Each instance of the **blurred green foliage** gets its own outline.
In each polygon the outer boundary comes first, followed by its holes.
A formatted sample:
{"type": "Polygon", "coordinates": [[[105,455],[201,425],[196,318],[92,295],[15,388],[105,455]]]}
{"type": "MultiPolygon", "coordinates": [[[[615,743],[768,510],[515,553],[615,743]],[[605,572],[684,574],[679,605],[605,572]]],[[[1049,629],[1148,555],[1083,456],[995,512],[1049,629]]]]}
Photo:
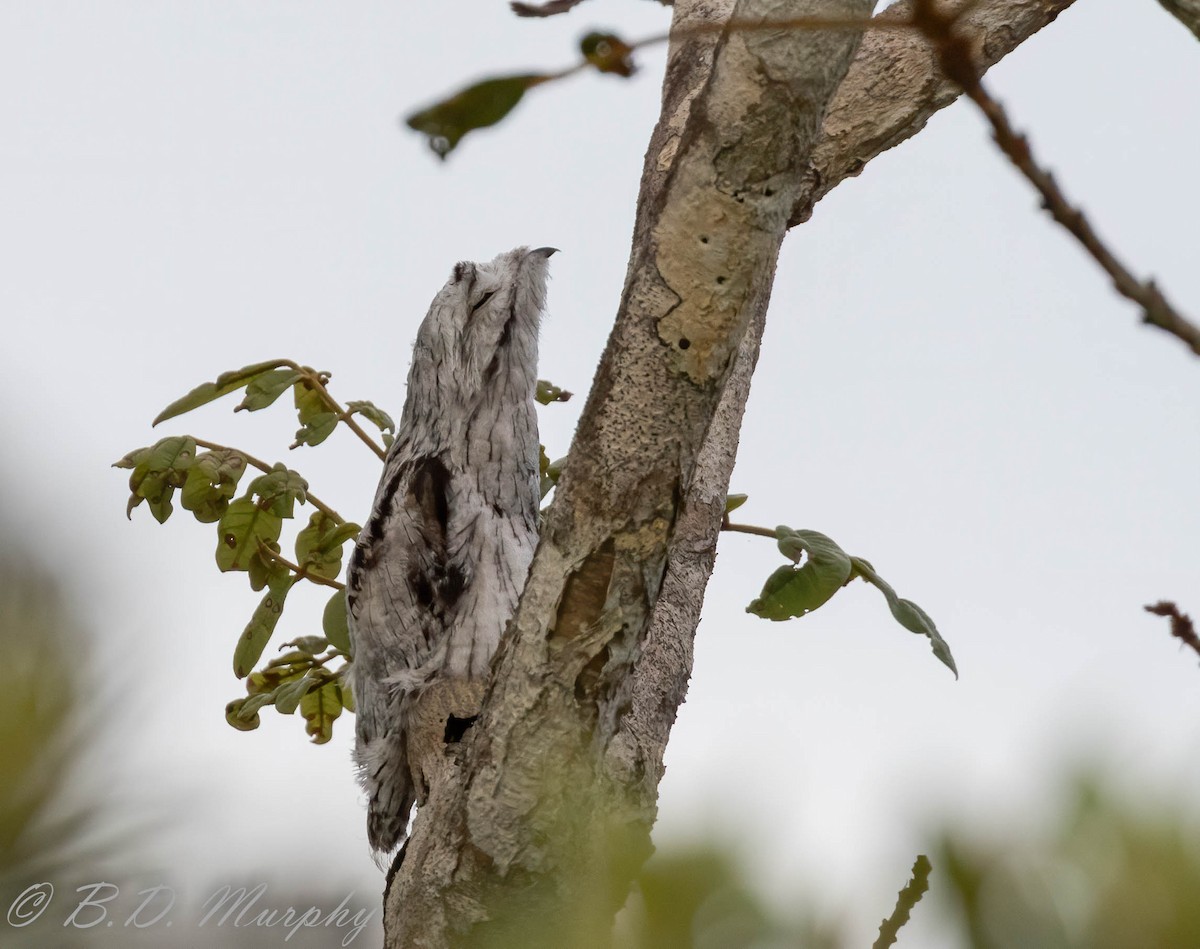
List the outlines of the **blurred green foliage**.
{"type": "Polygon", "coordinates": [[[1118,797],[1095,772],[1075,780],[1068,809],[1054,828],[1039,835],[1027,835],[1022,828],[988,844],[980,841],[987,828],[968,828],[945,832],[933,858],[935,876],[934,893],[941,893],[958,923],[963,945],[976,949],[1152,949],[1193,949],[1200,946],[1200,842],[1195,807],[1163,803],[1156,788],[1147,787],[1145,796],[1135,802],[1118,797]]]}
{"type": "Polygon", "coordinates": [[[790,946],[811,949],[835,949],[843,943],[837,926],[818,918],[815,902],[798,899],[799,910],[786,916],[757,893],[749,881],[741,863],[730,846],[716,842],[685,847],[677,846],[655,854],[639,875],[635,891],[618,921],[613,949],[659,949],[663,947],[687,947],[691,949],[783,949],[790,946]]]}
{"type": "MultiPolygon", "coordinates": [[[[1161,791],[1150,784],[1133,799],[1116,794],[1096,769],[1068,784],[1067,804],[1047,830],[1021,826],[999,828],[981,823],[942,827],[932,843],[931,896],[916,906],[914,916],[950,935],[951,944],[976,949],[1123,949],[1141,947],[1192,949],[1200,945],[1200,813],[1186,802],[1163,803],[1161,791]]],[[[47,570],[28,557],[0,563],[6,582],[0,586],[0,646],[9,672],[0,696],[0,892],[10,898],[32,881],[122,878],[144,834],[125,827],[111,794],[116,758],[93,753],[104,732],[103,697],[96,693],[99,676],[87,632],[47,570]]],[[[668,847],[648,861],[618,921],[612,944],[617,949],[692,947],[696,949],[838,949],[852,946],[843,924],[810,895],[799,891],[785,913],[754,888],[733,848],[721,842],[668,847]]],[[[226,933],[149,931],[158,944],[217,944],[226,933]]],[[[36,945],[48,932],[41,926],[6,932],[4,945],[36,945]]],[[[89,944],[87,932],[64,932],[59,944],[89,944]]],[[[333,906],[338,901],[332,894],[308,896],[308,903],[333,906]]],[[[899,933],[898,946],[912,945],[914,927],[899,933]]],[[[279,935],[269,931],[248,942],[263,944],[279,935]]],[[[892,907],[879,904],[871,914],[882,919],[892,907]]]]}
{"type": "MultiPolygon", "coordinates": [[[[283,945],[289,931],[277,927],[197,926],[202,900],[217,890],[218,883],[187,879],[187,854],[174,866],[145,865],[144,847],[153,828],[146,820],[144,803],[121,796],[121,745],[138,741],[137,734],[114,733],[105,710],[118,693],[111,691],[90,632],[51,573],[27,552],[23,558],[0,560],[0,653],[5,659],[6,680],[0,691],[0,945],[6,949],[69,949],[98,946],[128,949],[159,947],[266,949],[283,945]],[[175,927],[164,922],[142,929],[126,923],[131,910],[139,905],[143,886],[180,885],[175,927]],[[115,885],[124,895],[121,901],[82,913],[74,926],[63,923],[97,882],[104,881],[98,898],[102,903],[115,885]],[[27,897],[31,888],[48,895],[45,901],[27,897]],[[113,922],[91,926],[99,915],[113,922]]],[[[362,907],[375,911],[356,946],[380,944],[379,910],[369,888],[322,878],[304,887],[258,874],[245,884],[268,883],[271,905],[333,909],[346,894],[358,890],[351,913],[362,907]]],[[[331,930],[298,930],[286,944],[312,947],[338,944],[350,928],[344,924],[331,944],[331,930]]],[[[160,818],[177,823],[186,804],[162,802],[163,787],[146,788],[147,800],[157,800],[160,818]]],[[[230,854],[229,871],[233,880],[246,878],[242,855],[230,854]]],[[[141,916],[152,921],[163,903],[158,901],[141,916]]],[[[10,534],[0,522],[0,536],[10,534]]]]}
{"type": "Polygon", "coordinates": [[[86,637],[47,573],[28,563],[10,559],[0,565],[5,580],[0,586],[0,655],[4,656],[6,672],[4,687],[0,689],[0,892],[10,892],[21,883],[54,876],[78,862],[84,855],[79,844],[95,827],[99,811],[78,771],[80,756],[89,736],[81,727],[79,708],[89,656],[86,637]]]}

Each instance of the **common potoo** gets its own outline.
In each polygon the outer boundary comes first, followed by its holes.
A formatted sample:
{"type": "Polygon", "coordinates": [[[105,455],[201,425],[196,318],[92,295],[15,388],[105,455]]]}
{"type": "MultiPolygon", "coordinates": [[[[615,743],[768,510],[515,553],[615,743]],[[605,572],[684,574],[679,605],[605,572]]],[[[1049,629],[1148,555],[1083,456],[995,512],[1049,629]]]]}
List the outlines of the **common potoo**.
{"type": "Polygon", "coordinates": [[[360,534],[348,567],[347,604],[354,656],[352,679],[357,712],[356,759],[368,798],[368,839],[375,850],[390,851],[403,839],[412,807],[422,802],[447,759],[447,746],[457,741],[478,713],[489,664],[522,591],[537,539],[539,443],[534,403],[538,330],[544,303],[550,249],[521,247],[483,263],[460,262],[434,300],[417,334],[400,426],[388,454],[369,518],[360,534]]]}

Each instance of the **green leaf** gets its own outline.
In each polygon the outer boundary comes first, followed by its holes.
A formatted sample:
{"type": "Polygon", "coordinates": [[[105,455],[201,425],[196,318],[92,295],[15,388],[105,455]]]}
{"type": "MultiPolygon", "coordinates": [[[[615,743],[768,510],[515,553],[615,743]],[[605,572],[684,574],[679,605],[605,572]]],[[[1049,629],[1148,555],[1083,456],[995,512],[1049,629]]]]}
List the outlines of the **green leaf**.
{"type": "Polygon", "coordinates": [[[295,580],[289,577],[282,582],[271,584],[263,597],[238,641],[235,651],[233,663],[235,675],[239,678],[243,678],[250,674],[259,659],[277,624],[285,603],[286,597],[295,580]]]}
{"type": "Polygon", "coordinates": [[[307,676],[303,676],[297,679],[281,685],[274,692],[274,705],[280,713],[289,715],[293,713],[307,693],[319,681],[307,676]]]}
{"type": "Polygon", "coordinates": [[[153,426],[197,408],[246,385],[259,375],[286,364],[288,360],[274,360],[267,362],[253,364],[240,369],[223,373],[213,382],[203,383],[166,407],[153,421],[153,426]]]}
{"type": "Polygon", "coordinates": [[[259,497],[259,506],[269,509],[281,518],[290,518],[294,516],[294,504],[297,500],[301,503],[306,503],[308,484],[304,478],[281,463],[275,463],[270,472],[259,476],[250,483],[247,494],[259,497]]]}
{"type": "Polygon", "coordinates": [[[311,657],[325,651],[330,646],[325,636],[307,635],[283,644],[280,648],[293,648],[303,655],[311,657]]]}
{"type": "Polygon", "coordinates": [[[166,492],[155,498],[147,498],[148,506],[152,514],[160,524],[165,522],[173,511],[173,505],[171,499],[174,490],[168,489],[166,492]]]}
{"type": "Polygon", "coordinates": [[[336,681],[329,681],[323,687],[308,692],[301,699],[299,707],[302,715],[306,721],[306,733],[313,737],[314,743],[320,744],[329,741],[332,736],[333,721],[340,716],[343,706],[340,687],[336,681]]]}
{"type": "Polygon", "coordinates": [[[257,711],[273,702],[273,694],[268,693],[266,694],[256,694],[250,696],[244,700],[239,713],[241,717],[257,717],[257,711]]]}
{"type": "Polygon", "coordinates": [[[192,512],[198,521],[206,523],[218,522],[227,509],[239,482],[246,469],[246,460],[240,453],[227,449],[202,453],[198,456],[188,472],[181,494],[181,502],[184,509],[192,512]]]}
{"type": "Polygon", "coordinates": [[[282,519],[276,512],[262,508],[251,499],[243,497],[231,503],[218,524],[218,543],[216,551],[216,563],[222,572],[233,570],[248,570],[253,559],[259,557],[259,544],[277,541],[281,533],[282,519]]]}
{"type": "Polygon", "coordinates": [[[280,545],[274,541],[262,541],[255,552],[251,555],[246,567],[249,581],[252,591],[259,592],[273,582],[278,582],[290,575],[290,570],[266,552],[280,553],[280,545]]]}
{"type": "Polygon", "coordinates": [[[877,588],[884,594],[894,619],[911,632],[929,637],[934,655],[953,672],[957,680],[958,672],[948,644],[939,633],[932,619],[914,602],[898,597],[893,588],[877,574],[869,562],[861,558],[852,558],[853,573],[877,588]]]}
{"type": "Polygon", "coordinates": [[[257,376],[248,384],[242,401],[235,407],[234,411],[257,411],[270,406],[290,387],[303,377],[302,373],[288,367],[269,371],[257,376]]]}
{"type": "Polygon", "coordinates": [[[520,17],[547,17],[567,12],[583,0],[549,0],[536,4],[515,1],[509,4],[513,12],[520,17]]]}
{"type": "Polygon", "coordinates": [[[152,447],[144,447],[132,451],[113,464],[113,467],[124,469],[130,469],[135,468],[140,461],[147,457],[152,451],[152,447]]]}
{"type": "Polygon", "coordinates": [[[227,704],[225,712],[226,721],[233,727],[242,731],[250,731],[258,728],[261,722],[256,708],[246,709],[251,699],[258,696],[251,697],[235,699],[227,704]]]}
{"type": "Polygon", "coordinates": [[[302,426],[296,433],[296,440],[290,447],[294,449],[301,445],[315,446],[326,440],[336,427],[339,416],[329,408],[320,391],[301,381],[294,385],[294,402],[302,426]]]}
{"type": "Polygon", "coordinates": [[[548,457],[543,446],[539,445],[539,449],[540,499],[544,499],[547,495],[557,484],[561,477],[563,467],[568,459],[564,457],[552,462],[548,457]]]}
{"type": "Polygon", "coordinates": [[[297,675],[302,675],[304,670],[297,672],[288,669],[274,668],[269,667],[266,669],[253,671],[246,679],[246,688],[249,695],[270,694],[283,682],[297,675]]]}
{"type": "Polygon", "coordinates": [[[543,405],[548,405],[554,402],[565,402],[573,397],[573,393],[562,389],[545,380],[538,379],[536,385],[535,398],[537,402],[543,405]]]}
{"type": "Polygon", "coordinates": [[[550,461],[543,445],[539,444],[539,482],[540,499],[544,499],[554,486],[554,481],[548,477],[548,472],[550,461]]]}
{"type": "Polygon", "coordinates": [[[152,500],[148,499],[148,506],[156,520],[160,523],[164,523],[169,517],[173,510],[173,506],[170,493],[163,495],[161,498],[152,500]]]}
{"type": "Polygon", "coordinates": [[[346,607],[345,591],[338,589],[328,601],[324,609],[322,623],[323,631],[330,645],[348,655],[353,653],[350,640],[346,607]]]}
{"type": "Polygon", "coordinates": [[[310,517],[309,525],[296,536],[296,563],[309,574],[327,579],[336,579],[342,569],[342,549],[344,544],[358,535],[360,528],[356,523],[340,522],[321,511],[315,511],[310,517]]]}
{"type": "Polygon", "coordinates": [[[519,103],[526,90],[549,80],[551,76],[531,74],[502,77],[481,81],[466,88],[450,97],[408,117],[405,123],[411,128],[428,136],[430,148],[443,160],[469,131],[497,124],[519,103]]]}
{"type": "Polygon", "coordinates": [[[748,494],[728,494],[726,500],[724,511],[728,514],[744,505],[748,499],[748,494]]]}
{"type": "Polygon", "coordinates": [[[382,433],[394,435],[396,430],[394,421],[389,414],[376,406],[372,402],[364,400],[356,400],[345,403],[349,415],[359,414],[374,424],[382,433]]]}
{"type": "MultiPolygon", "coordinates": [[[[282,673],[282,682],[311,669],[314,665],[314,656],[310,651],[292,650],[269,661],[263,671],[274,670],[282,673]]],[[[288,644],[284,644],[280,649],[287,648],[288,644]]]]}
{"type": "Polygon", "coordinates": [[[767,619],[778,621],[802,616],[818,608],[826,602],[851,578],[852,568],[849,556],[830,538],[816,531],[806,530],[797,531],[785,526],[776,528],[777,544],[787,558],[798,562],[804,554],[808,559],[802,566],[784,566],[775,571],[768,579],[760,595],[747,607],[747,611],[767,619]]]}
{"type": "Polygon", "coordinates": [[[172,510],[171,498],[175,490],[186,483],[188,472],[195,460],[196,442],[189,436],[172,436],[161,440],[153,446],[130,453],[116,465],[123,467],[134,464],[129,481],[131,496],[127,505],[127,517],[143,500],[147,501],[154,516],[161,524],[168,518],[172,510]]]}
{"type": "Polygon", "coordinates": [[[581,51],[588,62],[600,72],[615,74],[627,78],[633,75],[637,68],[632,59],[633,48],[618,37],[609,33],[592,32],[583,37],[580,44],[581,51]]]}

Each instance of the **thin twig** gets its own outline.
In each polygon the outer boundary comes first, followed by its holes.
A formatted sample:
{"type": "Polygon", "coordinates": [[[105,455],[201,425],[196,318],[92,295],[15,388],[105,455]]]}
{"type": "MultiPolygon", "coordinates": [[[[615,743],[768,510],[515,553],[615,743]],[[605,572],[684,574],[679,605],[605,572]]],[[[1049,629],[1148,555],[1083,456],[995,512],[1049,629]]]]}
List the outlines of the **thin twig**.
{"type": "Polygon", "coordinates": [[[291,562],[281,554],[260,541],[259,546],[260,555],[267,557],[285,567],[295,574],[297,579],[307,579],[317,584],[326,586],[344,591],[345,587],[341,582],[310,573],[307,569],[291,562]]]}
{"type": "MultiPolygon", "coordinates": [[[[835,17],[802,16],[782,19],[732,19],[722,22],[703,21],[674,28],[671,32],[656,34],[628,44],[631,52],[664,43],[672,39],[694,37],[728,32],[749,33],[794,30],[822,31],[829,30],[879,30],[889,32],[908,32],[920,29],[912,20],[876,17],[835,17]]],[[[579,65],[554,76],[568,75],[590,65],[586,60],[579,65]]]]}
{"type": "Polygon", "coordinates": [[[744,533],[776,539],[777,535],[776,530],[758,526],[732,523],[727,518],[722,521],[721,530],[726,531],[744,533]]]}
{"type": "Polygon", "coordinates": [[[1158,603],[1143,607],[1146,611],[1153,614],[1170,618],[1170,633],[1200,655],[1200,638],[1197,634],[1192,620],[1188,615],[1181,612],[1175,603],[1168,601],[1159,601],[1158,603]]]}
{"type": "Polygon", "coordinates": [[[285,365],[304,376],[304,382],[314,389],[328,408],[338,416],[338,420],[342,422],[382,460],[386,459],[386,451],[364,430],[356,423],[349,412],[334,399],[325,386],[326,377],[308,367],[302,366],[289,360],[285,365]]]}
{"type": "Polygon", "coordinates": [[[873,943],[872,949],[886,949],[895,943],[900,929],[908,922],[912,910],[928,889],[928,880],[932,868],[929,859],[924,855],[918,855],[912,869],[912,878],[898,894],[896,905],[890,917],[881,922],[879,938],[873,943]]]}
{"type": "Polygon", "coordinates": [[[1186,344],[1195,354],[1200,355],[1200,328],[1182,315],[1165,297],[1152,279],[1140,281],[1102,241],[1080,209],[1071,204],[1051,174],[1043,169],[1034,157],[1027,137],[1014,129],[1003,106],[983,88],[973,56],[971,38],[955,28],[963,11],[944,12],[931,0],[914,0],[911,22],[925,34],[933,46],[943,72],[977,105],[992,126],[994,141],[1014,165],[1033,185],[1042,197],[1043,206],[1057,222],[1067,229],[1110,277],[1116,291],[1142,308],[1143,322],[1168,332],[1186,344]]]}
{"type": "MultiPolygon", "coordinates": [[[[782,19],[731,20],[722,22],[698,22],[675,28],[670,32],[656,34],[625,44],[628,53],[663,44],[673,39],[719,34],[727,31],[744,33],[769,32],[784,30],[879,30],[891,32],[907,32],[919,29],[911,20],[875,17],[836,17],[802,16],[782,19]]],[[[564,79],[593,67],[594,63],[585,57],[575,64],[555,72],[542,75],[531,81],[529,86],[542,85],[564,79]]]]}
{"type": "MultiPolygon", "coordinates": [[[[197,446],[213,451],[226,451],[233,452],[241,456],[248,464],[268,474],[272,472],[272,466],[240,449],[233,448],[198,438],[192,437],[197,446]]],[[[316,508],[340,524],[346,521],[336,511],[306,490],[304,498],[316,508]]]]}

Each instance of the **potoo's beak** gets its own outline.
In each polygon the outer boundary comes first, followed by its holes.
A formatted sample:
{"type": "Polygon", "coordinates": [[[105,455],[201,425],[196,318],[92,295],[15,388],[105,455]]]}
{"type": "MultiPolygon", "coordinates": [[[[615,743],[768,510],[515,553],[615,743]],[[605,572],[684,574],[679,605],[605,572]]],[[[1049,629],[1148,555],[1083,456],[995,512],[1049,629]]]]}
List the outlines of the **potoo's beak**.
{"type": "Polygon", "coordinates": [[[559,248],[549,247],[541,247],[528,252],[531,254],[539,254],[546,258],[548,258],[559,251],[559,248]]]}

